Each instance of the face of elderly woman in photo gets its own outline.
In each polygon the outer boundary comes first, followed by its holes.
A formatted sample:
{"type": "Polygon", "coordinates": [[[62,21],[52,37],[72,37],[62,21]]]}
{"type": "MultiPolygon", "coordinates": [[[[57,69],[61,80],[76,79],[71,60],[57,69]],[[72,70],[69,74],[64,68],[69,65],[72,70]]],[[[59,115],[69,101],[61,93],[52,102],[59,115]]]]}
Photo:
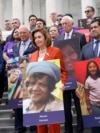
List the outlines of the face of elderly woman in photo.
{"type": "Polygon", "coordinates": [[[48,75],[42,75],[42,77],[35,77],[31,76],[29,79],[28,87],[28,91],[30,98],[32,101],[32,102],[36,104],[37,103],[44,103],[48,101],[50,95],[50,91],[48,87],[48,75]]]}
{"type": "Polygon", "coordinates": [[[40,48],[41,47],[45,47],[46,45],[45,39],[44,35],[40,32],[37,32],[34,34],[35,42],[38,48],[39,47],[40,48]]]}
{"type": "Polygon", "coordinates": [[[78,55],[74,49],[69,45],[66,46],[62,49],[64,58],[65,66],[68,73],[69,73],[74,70],[74,61],[75,63],[78,59],[79,61],[78,56],[78,55]]]}

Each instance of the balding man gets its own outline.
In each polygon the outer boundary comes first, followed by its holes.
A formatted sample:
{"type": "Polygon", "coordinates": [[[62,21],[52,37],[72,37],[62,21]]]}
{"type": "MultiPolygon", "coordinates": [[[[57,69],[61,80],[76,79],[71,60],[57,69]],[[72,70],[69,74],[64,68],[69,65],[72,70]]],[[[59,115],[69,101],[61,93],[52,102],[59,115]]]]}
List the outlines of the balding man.
{"type": "Polygon", "coordinates": [[[73,18],[72,18],[69,16],[64,16],[61,21],[62,27],[64,31],[65,32],[61,35],[60,35],[55,39],[54,44],[56,44],[56,41],[69,39],[74,38],[79,38],[80,42],[80,46],[81,50],[82,48],[86,43],[86,40],[85,35],[77,32],[73,30],[74,21],[73,18]]]}
{"type": "Polygon", "coordinates": [[[30,40],[31,33],[28,28],[27,26],[23,25],[19,27],[19,34],[21,41],[17,44],[19,45],[15,45],[13,48],[14,53],[14,57],[21,56],[28,54],[29,54],[35,51],[36,49],[32,43],[31,38],[30,40]]]}

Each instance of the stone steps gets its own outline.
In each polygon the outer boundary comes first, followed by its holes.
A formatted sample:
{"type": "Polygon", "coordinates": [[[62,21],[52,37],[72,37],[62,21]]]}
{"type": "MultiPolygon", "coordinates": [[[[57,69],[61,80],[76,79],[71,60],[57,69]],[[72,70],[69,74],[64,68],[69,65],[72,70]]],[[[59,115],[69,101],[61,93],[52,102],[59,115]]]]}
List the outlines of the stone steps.
{"type": "Polygon", "coordinates": [[[8,108],[8,104],[7,106],[8,100],[7,101],[8,97],[8,93],[6,92],[4,92],[3,96],[3,100],[1,104],[0,105],[0,133],[14,133],[14,118],[11,118],[11,114],[13,110],[8,108]]]}
{"type": "MultiPolygon", "coordinates": [[[[8,94],[6,91],[3,96],[3,102],[0,106],[0,133],[14,133],[14,118],[10,118],[12,110],[13,109],[9,109],[7,103],[8,99],[7,101],[8,94]]],[[[77,124],[76,121],[76,113],[74,105],[75,104],[72,104],[72,108],[73,120],[73,128],[75,129],[77,124]]],[[[65,132],[64,131],[64,124],[61,124],[61,133],[65,132]]],[[[85,129],[84,133],[91,133],[90,130],[91,129],[85,129]]],[[[28,127],[26,133],[30,133],[30,131],[28,127]]],[[[73,99],[72,102],[73,103],[73,99]]]]}
{"type": "Polygon", "coordinates": [[[14,126],[3,126],[1,127],[0,125],[0,133],[14,133],[14,126]]]}

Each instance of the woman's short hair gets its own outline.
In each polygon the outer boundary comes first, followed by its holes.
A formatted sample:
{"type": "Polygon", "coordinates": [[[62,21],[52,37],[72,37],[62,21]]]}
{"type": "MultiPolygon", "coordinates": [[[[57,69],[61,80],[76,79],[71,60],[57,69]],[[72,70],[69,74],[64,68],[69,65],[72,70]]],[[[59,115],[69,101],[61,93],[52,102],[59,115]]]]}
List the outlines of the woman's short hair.
{"type": "Polygon", "coordinates": [[[37,47],[37,46],[35,42],[35,36],[34,38],[35,33],[40,32],[44,37],[46,41],[46,45],[47,47],[51,46],[51,38],[47,30],[43,28],[44,29],[36,29],[32,31],[32,40],[33,44],[37,47]]]}

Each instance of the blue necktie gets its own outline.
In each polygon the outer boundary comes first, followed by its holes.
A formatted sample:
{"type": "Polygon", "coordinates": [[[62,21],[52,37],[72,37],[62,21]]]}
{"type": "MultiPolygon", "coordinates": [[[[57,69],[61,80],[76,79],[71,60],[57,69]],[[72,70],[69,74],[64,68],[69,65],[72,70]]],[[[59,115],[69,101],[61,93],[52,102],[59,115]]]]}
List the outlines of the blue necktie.
{"type": "Polygon", "coordinates": [[[98,53],[99,43],[100,41],[96,41],[95,43],[96,45],[94,49],[94,53],[95,57],[98,57],[98,53]]]}

